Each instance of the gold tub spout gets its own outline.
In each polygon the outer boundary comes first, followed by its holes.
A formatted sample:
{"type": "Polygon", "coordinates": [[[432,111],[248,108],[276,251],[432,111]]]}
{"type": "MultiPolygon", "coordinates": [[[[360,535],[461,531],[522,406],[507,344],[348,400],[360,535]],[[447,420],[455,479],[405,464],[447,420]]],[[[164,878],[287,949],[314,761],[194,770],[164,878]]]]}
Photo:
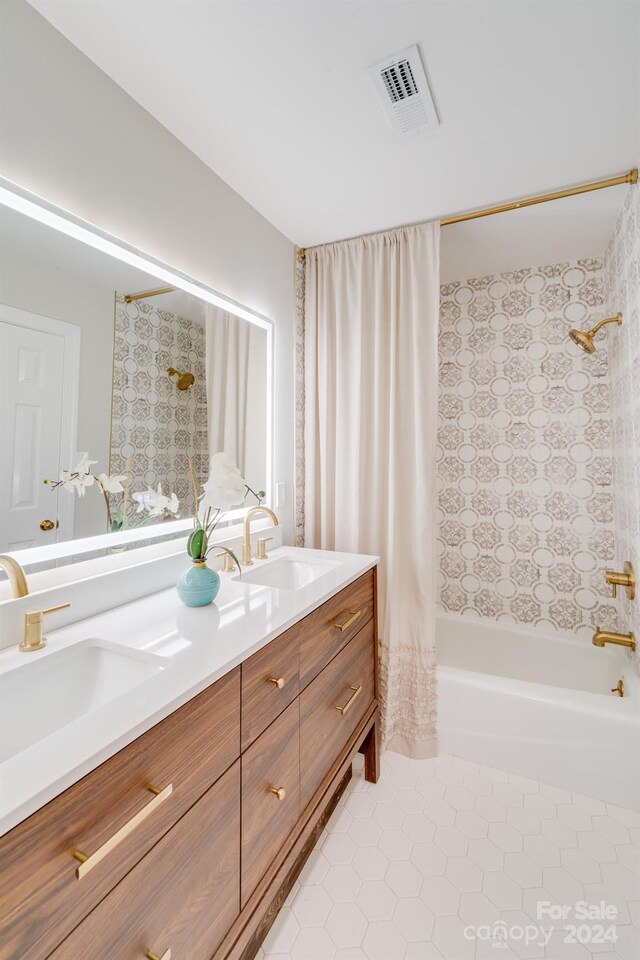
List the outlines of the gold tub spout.
{"type": "Polygon", "coordinates": [[[596,626],[596,631],[593,636],[592,643],[598,647],[604,647],[606,643],[610,643],[627,647],[634,651],[636,650],[636,641],[633,633],[631,632],[625,634],[603,630],[596,626]]]}

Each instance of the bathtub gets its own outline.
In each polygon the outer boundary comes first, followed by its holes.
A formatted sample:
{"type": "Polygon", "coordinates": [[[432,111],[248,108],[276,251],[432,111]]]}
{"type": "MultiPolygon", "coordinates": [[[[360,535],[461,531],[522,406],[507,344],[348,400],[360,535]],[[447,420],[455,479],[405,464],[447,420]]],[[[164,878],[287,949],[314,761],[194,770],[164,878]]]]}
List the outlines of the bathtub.
{"type": "Polygon", "coordinates": [[[592,646],[589,642],[564,635],[545,634],[512,625],[442,613],[437,625],[439,743],[442,751],[634,810],[640,809],[640,686],[623,651],[592,646]],[[626,686],[624,699],[609,691],[622,677],[626,686]]]}

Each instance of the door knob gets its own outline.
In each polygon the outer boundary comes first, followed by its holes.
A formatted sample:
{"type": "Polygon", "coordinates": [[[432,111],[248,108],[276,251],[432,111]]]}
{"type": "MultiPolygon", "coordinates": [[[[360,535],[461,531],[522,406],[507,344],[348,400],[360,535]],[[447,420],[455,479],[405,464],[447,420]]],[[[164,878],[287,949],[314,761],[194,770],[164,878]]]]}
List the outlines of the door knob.
{"type": "Polygon", "coordinates": [[[40,522],[40,529],[45,532],[48,532],[54,529],[58,524],[49,519],[45,519],[40,522]]]}

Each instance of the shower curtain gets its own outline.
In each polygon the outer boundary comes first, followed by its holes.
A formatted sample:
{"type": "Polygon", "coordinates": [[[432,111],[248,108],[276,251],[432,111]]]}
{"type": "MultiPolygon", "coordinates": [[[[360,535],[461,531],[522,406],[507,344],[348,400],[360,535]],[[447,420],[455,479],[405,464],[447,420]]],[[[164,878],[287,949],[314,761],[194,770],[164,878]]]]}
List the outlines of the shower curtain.
{"type": "Polygon", "coordinates": [[[304,280],[304,541],[306,546],[380,555],[379,584],[379,622],[381,658],[382,729],[384,746],[414,757],[429,757],[436,752],[436,691],[435,630],[436,574],[435,551],[435,459],[438,375],[439,224],[430,223],[307,250],[304,280]]]}
{"type": "MultiPolygon", "coordinates": [[[[223,450],[234,459],[244,477],[253,472],[251,461],[260,438],[251,437],[250,418],[251,392],[254,386],[251,381],[252,363],[252,352],[259,346],[253,341],[256,335],[253,325],[213,305],[207,305],[205,309],[206,341],[206,370],[209,446],[209,456],[223,450]]],[[[264,438],[258,448],[261,452],[264,438]]]]}

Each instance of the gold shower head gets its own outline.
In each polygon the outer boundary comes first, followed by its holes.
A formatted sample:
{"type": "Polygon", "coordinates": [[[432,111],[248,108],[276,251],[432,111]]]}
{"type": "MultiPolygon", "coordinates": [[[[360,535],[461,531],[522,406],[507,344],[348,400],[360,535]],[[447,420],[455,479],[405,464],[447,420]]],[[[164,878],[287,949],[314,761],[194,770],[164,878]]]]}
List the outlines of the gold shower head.
{"type": "Polygon", "coordinates": [[[570,339],[586,353],[590,354],[596,351],[596,347],[593,341],[595,336],[603,325],[610,323],[622,324],[622,313],[620,312],[614,316],[606,318],[600,321],[589,331],[580,331],[576,329],[570,330],[568,335],[570,339]]]}
{"type": "Polygon", "coordinates": [[[593,335],[591,331],[585,333],[576,329],[572,329],[569,333],[569,338],[586,353],[592,353],[597,349],[593,343],[593,335]]]}
{"type": "Polygon", "coordinates": [[[170,377],[176,376],[177,378],[176,385],[179,390],[184,391],[189,389],[195,382],[195,376],[190,372],[182,372],[170,366],[167,371],[167,372],[170,377]]]}

